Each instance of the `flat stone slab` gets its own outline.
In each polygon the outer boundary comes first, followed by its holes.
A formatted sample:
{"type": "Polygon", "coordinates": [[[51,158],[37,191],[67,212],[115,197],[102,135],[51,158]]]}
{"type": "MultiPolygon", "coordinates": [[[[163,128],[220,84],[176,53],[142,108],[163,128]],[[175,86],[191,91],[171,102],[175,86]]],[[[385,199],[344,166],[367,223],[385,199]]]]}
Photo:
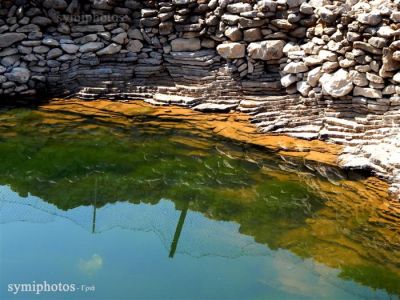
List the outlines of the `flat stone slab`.
{"type": "Polygon", "coordinates": [[[237,104],[224,104],[206,103],[202,103],[192,108],[195,110],[205,112],[228,112],[236,108],[237,106],[237,104]]]}
{"type": "Polygon", "coordinates": [[[185,106],[189,106],[197,104],[199,102],[199,98],[197,98],[186,96],[175,95],[156,93],[153,97],[154,101],[169,104],[181,105],[185,106]]]}

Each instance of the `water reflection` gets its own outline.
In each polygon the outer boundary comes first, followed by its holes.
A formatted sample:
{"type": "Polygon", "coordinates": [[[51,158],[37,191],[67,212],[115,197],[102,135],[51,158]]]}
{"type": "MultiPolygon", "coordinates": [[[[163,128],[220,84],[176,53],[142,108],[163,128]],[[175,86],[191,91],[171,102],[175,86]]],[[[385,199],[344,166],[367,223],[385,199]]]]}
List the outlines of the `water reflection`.
{"type": "MultiPolygon", "coordinates": [[[[244,146],[214,139],[210,136],[200,137],[191,132],[162,129],[162,123],[153,128],[143,120],[122,125],[112,125],[87,118],[77,120],[68,115],[52,114],[26,110],[9,110],[0,115],[0,184],[11,188],[20,195],[10,202],[10,192],[0,200],[1,224],[17,221],[48,222],[55,216],[70,220],[94,235],[104,234],[113,229],[122,228],[134,231],[151,231],[157,234],[165,248],[164,256],[175,259],[178,253],[197,257],[218,256],[231,258],[273,255],[267,266],[274,269],[273,278],[267,275],[262,282],[276,286],[289,293],[304,297],[329,298],[338,293],[331,285],[341,279],[341,288],[368,298],[371,294],[354,286],[354,282],[379,291],[373,297],[387,297],[400,294],[400,204],[389,199],[381,182],[373,178],[364,178],[358,174],[346,174],[334,168],[317,164],[304,165],[295,160],[282,161],[273,156],[244,146]]],[[[93,276],[104,267],[105,258],[99,253],[93,252],[80,258],[78,265],[80,271],[93,276]]]]}

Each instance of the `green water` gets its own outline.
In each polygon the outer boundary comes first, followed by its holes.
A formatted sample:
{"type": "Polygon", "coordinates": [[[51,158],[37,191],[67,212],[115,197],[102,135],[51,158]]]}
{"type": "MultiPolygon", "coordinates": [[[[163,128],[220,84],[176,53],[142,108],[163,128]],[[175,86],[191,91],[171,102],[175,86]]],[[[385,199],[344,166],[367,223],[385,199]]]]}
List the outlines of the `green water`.
{"type": "Polygon", "coordinates": [[[348,179],[362,179],[358,174],[344,174],[336,169],[316,164],[303,165],[300,161],[287,161],[268,153],[192,130],[168,129],[143,117],[140,121],[128,120],[124,124],[87,117],[46,113],[33,109],[4,109],[0,115],[0,299],[275,299],[398,299],[400,294],[400,210],[397,204],[383,198],[380,192],[348,179]],[[76,291],[22,291],[16,289],[19,284],[43,284],[73,284],[76,291]]]}

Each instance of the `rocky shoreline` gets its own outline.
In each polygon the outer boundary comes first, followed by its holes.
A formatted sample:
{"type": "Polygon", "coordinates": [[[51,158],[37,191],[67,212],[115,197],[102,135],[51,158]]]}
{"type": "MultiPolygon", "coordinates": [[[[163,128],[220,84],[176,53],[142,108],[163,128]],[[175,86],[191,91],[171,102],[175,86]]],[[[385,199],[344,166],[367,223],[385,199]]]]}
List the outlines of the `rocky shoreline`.
{"type": "Polygon", "coordinates": [[[205,0],[136,1],[132,0],[34,0],[4,0],[0,5],[0,98],[49,96],[78,97],[84,99],[142,99],[154,105],[182,105],[204,112],[225,112],[233,110],[247,113],[260,132],[311,140],[318,139],[344,146],[337,163],[343,168],[369,170],[392,183],[391,193],[400,197],[400,87],[400,14],[398,1],[265,0],[261,1],[205,0]]]}

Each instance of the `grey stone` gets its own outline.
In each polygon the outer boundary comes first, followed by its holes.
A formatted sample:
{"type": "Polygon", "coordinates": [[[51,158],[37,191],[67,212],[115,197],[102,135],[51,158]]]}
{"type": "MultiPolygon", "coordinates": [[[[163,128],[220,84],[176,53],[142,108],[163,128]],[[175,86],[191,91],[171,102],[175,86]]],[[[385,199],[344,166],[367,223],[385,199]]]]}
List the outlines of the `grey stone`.
{"type": "Polygon", "coordinates": [[[114,43],[112,43],[103,49],[95,53],[100,56],[103,55],[111,55],[117,53],[121,50],[122,46],[114,43]]]}
{"type": "Polygon", "coordinates": [[[171,43],[172,51],[178,52],[185,51],[196,51],[201,49],[201,44],[200,39],[196,38],[191,38],[187,39],[181,38],[180,38],[173,40],[171,43]]]}
{"type": "Polygon", "coordinates": [[[20,41],[21,41],[27,37],[25,34],[21,33],[3,33],[5,34],[0,34],[0,48],[5,48],[10,46],[20,41]]]}
{"type": "Polygon", "coordinates": [[[32,24],[35,24],[43,27],[46,26],[50,26],[48,25],[52,24],[52,20],[46,17],[40,16],[35,16],[31,21],[32,24]]]}
{"type": "Polygon", "coordinates": [[[63,49],[66,53],[70,54],[74,54],[79,51],[79,46],[78,46],[74,44],[68,44],[62,43],[64,44],[61,44],[62,51],[63,49]]]}
{"type": "Polygon", "coordinates": [[[59,11],[65,10],[68,6],[67,2],[63,0],[46,0],[43,2],[43,6],[48,9],[52,9],[50,8],[57,10],[61,10],[59,11]]]}
{"type": "Polygon", "coordinates": [[[128,40],[128,36],[126,32],[122,32],[118,34],[111,39],[114,42],[121,45],[124,44],[126,44],[128,40]]]}
{"type": "Polygon", "coordinates": [[[79,52],[84,53],[91,52],[95,52],[103,48],[104,48],[104,43],[100,42],[90,42],[88,43],[83,45],[79,48],[79,52]]]}
{"type": "Polygon", "coordinates": [[[42,44],[47,45],[45,46],[57,47],[61,44],[56,40],[52,38],[48,37],[47,37],[42,40],[42,44]]]}
{"type": "Polygon", "coordinates": [[[29,24],[18,28],[16,31],[16,32],[21,33],[25,33],[40,32],[40,27],[34,24],[29,24]]]}
{"type": "Polygon", "coordinates": [[[137,40],[130,40],[126,47],[128,51],[130,51],[136,53],[140,52],[143,47],[143,45],[141,41],[137,40]]]}
{"type": "Polygon", "coordinates": [[[5,74],[8,80],[19,83],[23,84],[28,82],[31,75],[30,71],[28,69],[20,67],[15,67],[17,68],[13,68],[11,72],[5,74]]]}
{"type": "Polygon", "coordinates": [[[44,54],[48,52],[50,49],[49,47],[45,46],[37,46],[33,48],[33,52],[40,54],[44,54]]]}

